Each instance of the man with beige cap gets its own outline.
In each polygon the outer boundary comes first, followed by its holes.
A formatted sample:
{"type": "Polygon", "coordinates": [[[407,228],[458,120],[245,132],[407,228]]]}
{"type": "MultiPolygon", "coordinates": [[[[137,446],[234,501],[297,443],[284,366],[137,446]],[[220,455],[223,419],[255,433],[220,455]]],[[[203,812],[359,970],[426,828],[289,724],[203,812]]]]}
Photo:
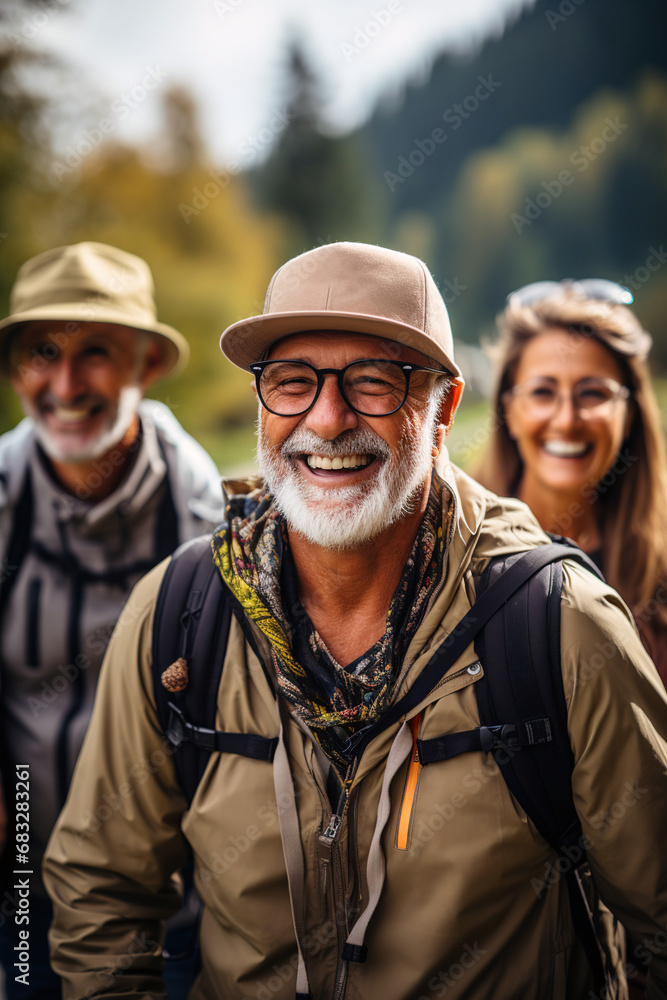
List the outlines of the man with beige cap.
{"type": "Polygon", "coordinates": [[[23,264],[12,289],[10,315],[0,322],[1,374],[10,379],[28,417],[0,439],[0,623],[2,771],[7,810],[16,821],[8,835],[4,859],[0,952],[8,997],[60,996],[60,983],[48,967],[47,929],[51,910],[39,876],[41,857],[64,798],[92,709],[102,657],[114,625],[136,580],[184,541],[212,528],[223,515],[219,476],[213,462],[161,403],[141,399],[154,380],[183,369],[190,351],[183,335],[157,320],[150,269],[142,259],[111,246],[87,242],[46,251],[23,264]],[[22,931],[29,930],[29,972],[15,965],[22,931]],[[27,865],[16,862],[17,843],[27,845],[27,865]],[[17,886],[16,867],[28,869],[26,886],[17,886]],[[19,785],[17,765],[25,766],[19,785]]]}
{"type": "Polygon", "coordinates": [[[551,626],[554,665],[530,676],[556,678],[564,716],[489,723],[482,692],[493,692],[497,649],[476,650],[475,621],[515,570],[547,561],[555,550],[523,504],[492,495],[448,463],[445,447],[462,386],[445,305],[425,264],[412,256],[364,244],[336,243],[307,252],[283,265],[270,283],[264,313],[226,329],[220,344],[229,361],[252,372],[259,405],[258,481],[229,485],[226,521],[205,545],[193,543],[138,584],[110,642],[98,701],[67,801],[48,848],[43,872],[55,906],[51,954],[68,996],[163,996],[160,927],[179,902],[172,878],[191,850],[201,899],[200,966],[189,1000],[432,1000],[584,1000],[628,997],[613,911],[650,950],[649,1000],[667,996],[665,833],[667,826],[667,698],[622,602],[565,545],[538,615],[525,623],[532,642],[551,626]],[[510,790],[503,765],[536,764],[550,745],[568,760],[567,785],[581,841],[560,856],[510,790]],[[515,558],[513,565],[476,600],[476,587],[488,565],[515,558]],[[597,921],[598,947],[587,962],[586,935],[574,917],[597,921]],[[569,903],[570,873],[590,888],[589,902],[569,903]],[[138,776],[132,765],[162,753],[155,774],[138,776]],[[572,869],[586,852],[593,876],[572,869]],[[103,822],[99,810],[110,800],[116,806],[103,822]]]}

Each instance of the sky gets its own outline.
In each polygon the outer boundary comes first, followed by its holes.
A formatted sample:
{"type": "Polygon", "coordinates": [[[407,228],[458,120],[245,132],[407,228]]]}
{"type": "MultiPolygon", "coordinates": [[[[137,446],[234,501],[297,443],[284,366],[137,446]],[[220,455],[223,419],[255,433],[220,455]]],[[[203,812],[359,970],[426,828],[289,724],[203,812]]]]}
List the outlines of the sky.
{"type": "Polygon", "coordinates": [[[476,48],[487,35],[501,32],[508,18],[514,18],[536,0],[344,0],[132,0],[39,0],[31,12],[25,7],[12,28],[15,42],[57,55],[71,70],[58,84],[61,119],[57,124],[57,144],[63,149],[80,141],[84,121],[92,129],[104,118],[120,140],[142,140],[157,129],[161,91],[170,85],[185,84],[199,104],[203,135],[216,162],[242,161],[247,144],[269,147],[281,129],[281,112],[285,110],[284,71],[288,41],[300,37],[323,84],[327,130],[333,133],[348,131],[368,118],[379,101],[397,100],[407,83],[427,79],[434,58],[444,49],[463,52],[476,48]]]}

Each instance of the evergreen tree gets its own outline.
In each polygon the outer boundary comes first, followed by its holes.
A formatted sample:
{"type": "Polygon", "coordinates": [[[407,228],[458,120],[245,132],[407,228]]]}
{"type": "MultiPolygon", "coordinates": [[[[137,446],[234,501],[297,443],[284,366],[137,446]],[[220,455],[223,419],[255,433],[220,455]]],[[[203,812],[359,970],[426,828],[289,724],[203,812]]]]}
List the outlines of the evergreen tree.
{"type": "Polygon", "coordinates": [[[270,210],[287,216],[292,228],[292,236],[287,251],[297,253],[314,246],[342,239],[363,240],[380,239],[384,206],[373,179],[367,146],[361,135],[337,137],[323,134],[322,123],[325,100],[321,86],[298,42],[294,42],[289,50],[286,92],[286,116],[288,121],[271,156],[251,177],[260,204],[270,210]]]}

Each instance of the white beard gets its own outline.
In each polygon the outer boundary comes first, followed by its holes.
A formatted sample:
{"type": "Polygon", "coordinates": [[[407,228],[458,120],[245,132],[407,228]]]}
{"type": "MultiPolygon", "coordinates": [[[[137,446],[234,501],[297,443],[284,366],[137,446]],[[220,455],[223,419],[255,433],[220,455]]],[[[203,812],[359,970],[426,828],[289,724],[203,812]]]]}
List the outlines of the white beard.
{"type": "Polygon", "coordinates": [[[345,432],[333,441],[325,440],[303,427],[297,427],[278,450],[267,445],[260,420],[258,435],[257,461],[260,473],[290,529],[323,548],[338,550],[356,548],[379,534],[413,510],[428,486],[433,465],[432,450],[434,433],[438,420],[440,401],[436,394],[430,401],[426,426],[408,419],[394,455],[381,437],[369,429],[345,432]],[[381,465],[377,476],[358,484],[335,488],[306,482],[296,463],[296,458],[306,452],[331,457],[358,454],[374,454],[381,465]]]}
{"type": "Polygon", "coordinates": [[[127,432],[138,409],[142,396],[142,390],[136,385],[126,385],[121,388],[117,408],[106,427],[102,427],[94,438],[80,442],[74,432],[70,442],[65,433],[54,434],[46,425],[37,407],[22,400],[25,413],[33,419],[36,438],[45,452],[53,461],[77,464],[85,463],[99,458],[120,442],[127,432]]]}

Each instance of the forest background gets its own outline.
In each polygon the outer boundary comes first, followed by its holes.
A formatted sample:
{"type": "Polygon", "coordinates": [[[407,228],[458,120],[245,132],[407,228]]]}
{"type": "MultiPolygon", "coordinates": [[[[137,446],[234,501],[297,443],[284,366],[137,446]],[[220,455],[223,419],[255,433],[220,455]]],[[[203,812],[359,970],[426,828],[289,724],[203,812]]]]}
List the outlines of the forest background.
{"type": "MultiPolygon", "coordinates": [[[[192,345],[192,359],[185,375],[157,386],[154,395],[167,403],[186,428],[205,445],[223,471],[247,470],[252,464],[256,410],[247,375],[228,364],[219,353],[218,336],[229,323],[260,311],[271,273],[291,255],[339,239],[364,240],[417,254],[427,261],[448,304],[468,387],[450,451],[466,467],[487,439],[489,368],[479,346],[493,337],[494,319],[510,290],[543,278],[600,276],[620,281],[634,290],[636,312],[654,337],[653,374],[664,414],[667,399],[667,11],[664,4],[647,0],[564,0],[528,4],[499,30],[465,50],[445,47],[421,77],[379,102],[363,125],[343,134],[326,125],[326,87],[297,27],[284,51],[282,87],[263,129],[250,133],[240,160],[220,162],[203,137],[198,104],[188,88],[157,75],[144,90],[160,107],[160,131],[132,142],[118,139],[113,120],[132,104],[120,98],[78,127],[69,144],[58,139],[59,102],[69,86],[86,86],[71,67],[41,49],[39,35],[45,17],[68,18],[67,0],[7,1],[0,18],[0,308],[7,314],[9,288],[22,261],[53,246],[89,239],[115,244],[148,260],[155,277],[160,319],[181,329],[192,345]]],[[[380,1],[363,17],[340,55],[345,61],[363,59],[366,47],[382,44],[382,30],[410,0],[380,1]]],[[[0,384],[0,433],[14,425],[22,414],[9,386],[0,384]]],[[[239,1],[209,0],[217,15],[231,18],[239,1]]]]}

